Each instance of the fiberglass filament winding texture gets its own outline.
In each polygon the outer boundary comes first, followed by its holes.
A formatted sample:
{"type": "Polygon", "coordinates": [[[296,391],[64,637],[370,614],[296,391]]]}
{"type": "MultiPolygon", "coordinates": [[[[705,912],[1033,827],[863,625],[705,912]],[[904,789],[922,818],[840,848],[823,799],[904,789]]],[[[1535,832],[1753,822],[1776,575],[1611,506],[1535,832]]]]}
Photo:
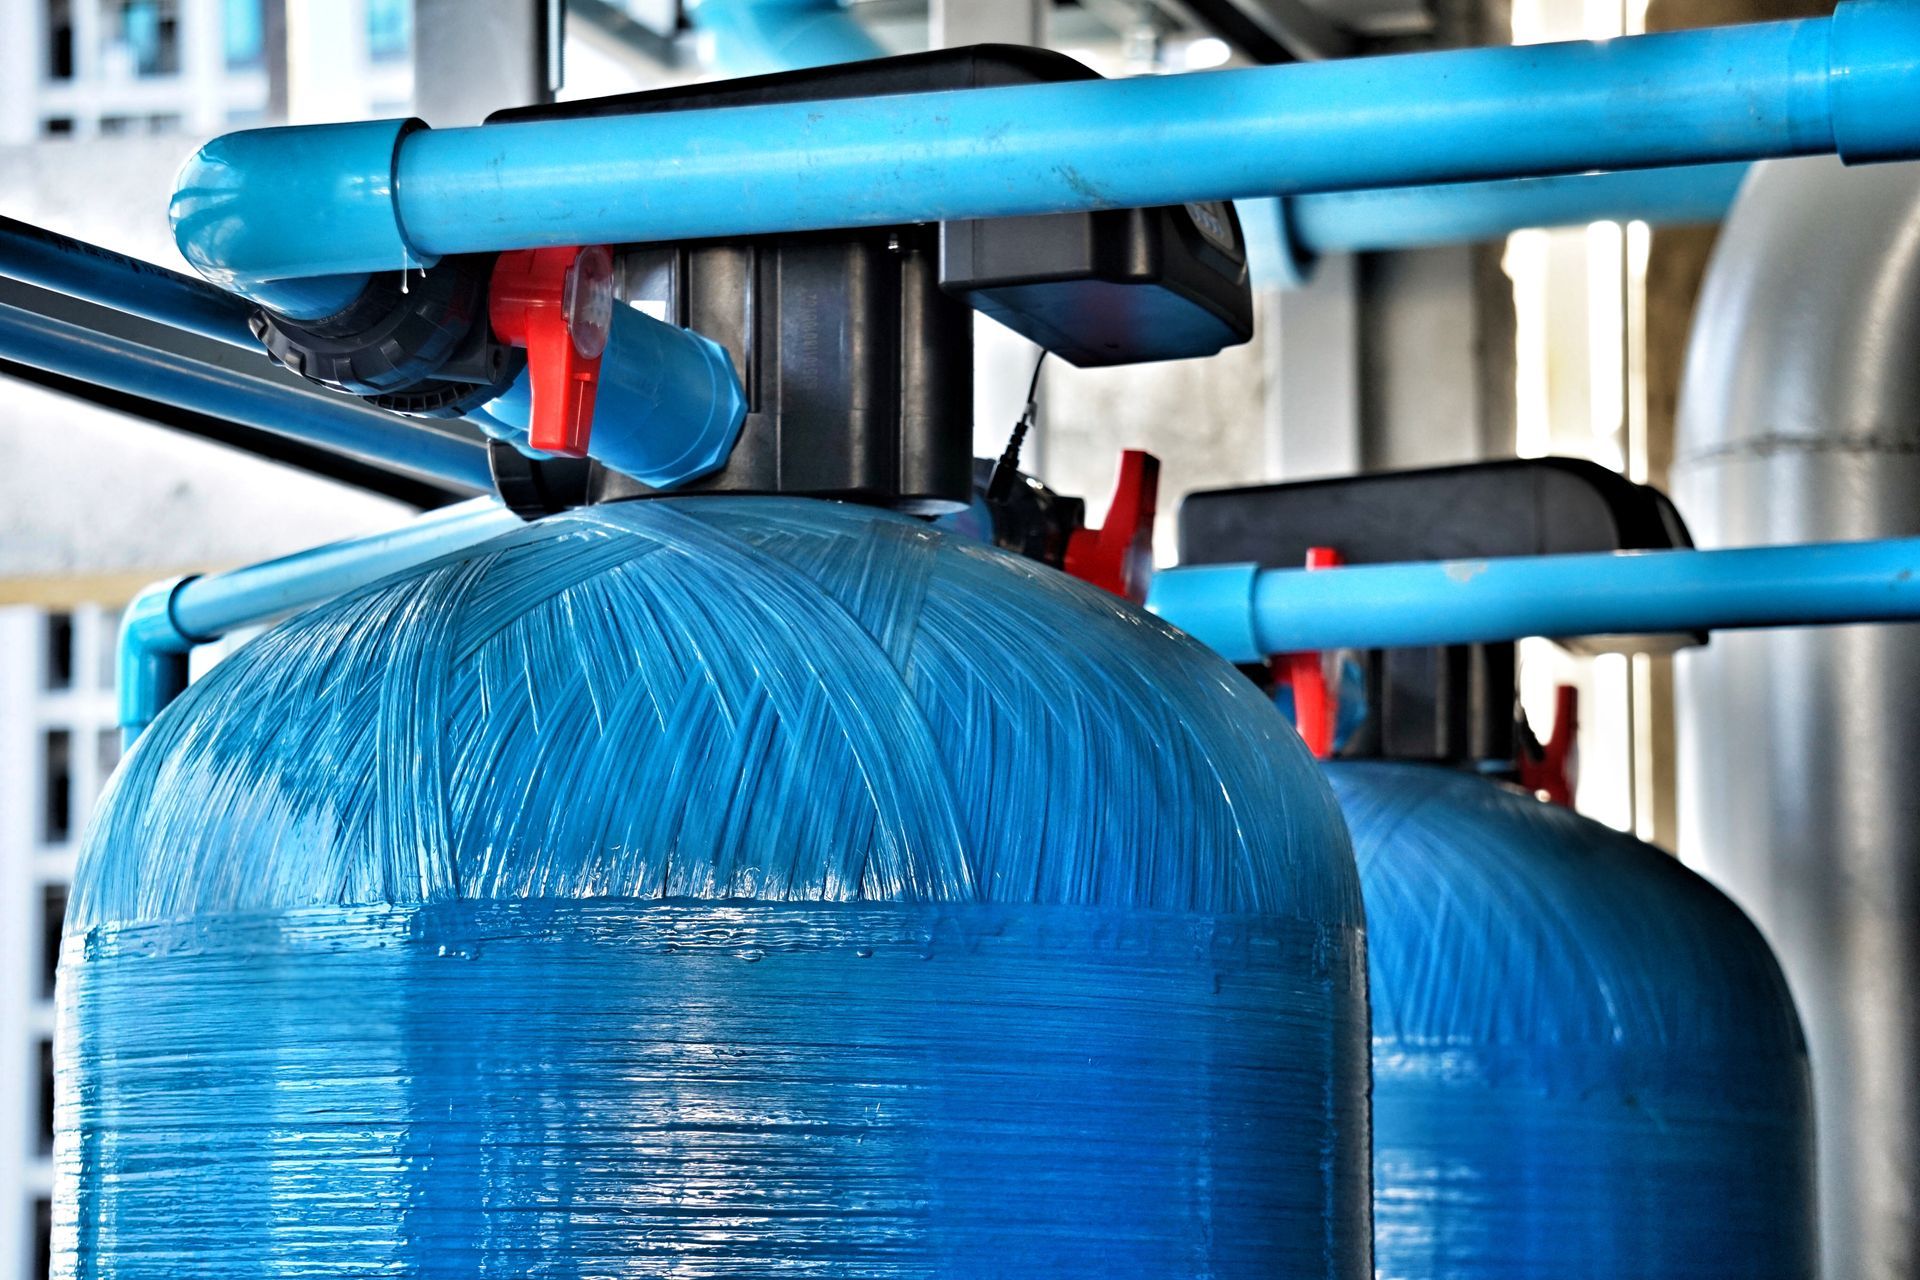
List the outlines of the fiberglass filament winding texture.
{"type": "Polygon", "coordinates": [[[705,499],[624,503],[555,517],[289,620],[231,657],[163,714],[123,765],[82,852],[62,973],[56,1271],[89,1280],[294,1275],[906,1277],[1291,1274],[1359,1279],[1367,1273],[1365,994],[1357,877],[1333,797],[1289,728],[1234,670],[1134,608],[1045,568],[897,516],[803,499],[705,499]]]}

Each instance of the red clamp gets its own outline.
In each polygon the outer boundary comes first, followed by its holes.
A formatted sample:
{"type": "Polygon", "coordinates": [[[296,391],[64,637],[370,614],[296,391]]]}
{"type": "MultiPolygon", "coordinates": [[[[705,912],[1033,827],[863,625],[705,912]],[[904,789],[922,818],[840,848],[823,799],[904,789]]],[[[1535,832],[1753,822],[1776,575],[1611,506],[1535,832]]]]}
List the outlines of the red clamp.
{"type": "Polygon", "coordinates": [[[1520,784],[1547,802],[1573,808],[1574,752],[1577,740],[1578,712],[1578,688],[1572,685],[1562,684],[1556,687],[1554,724],[1550,737],[1542,743],[1529,731],[1523,734],[1523,742],[1517,763],[1520,784]]]}
{"type": "Polygon", "coordinates": [[[612,257],[605,245],[506,251],[496,260],[488,299],[492,329],[502,341],[527,349],[532,401],[528,443],[534,449],[573,458],[587,455],[601,361],[608,342],[613,312],[612,257]]]}
{"type": "Polygon", "coordinates": [[[1152,544],[1160,465],[1158,458],[1146,451],[1130,449],[1122,452],[1118,482],[1104,525],[1098,530],[1084,527],[1070,532],[1063,563],[1067,573],[1138,603],[1145,600],[1153,568],[1152,544]]]}
{"type": "MultiPolygon", "coordinates": [[[[1316,650],[1280,655],[1276,665],[1291,688],[1296,729],[1316,759],[1329,759],[1333,752],[1338,709],[1338,689],[1328,679],[1324,655],[1316,650]]],[[[1344,562],[1335,548],[1316,546],[1308,549],[1304,568],[1314,570],[1336,567],[1344,562]]]]}

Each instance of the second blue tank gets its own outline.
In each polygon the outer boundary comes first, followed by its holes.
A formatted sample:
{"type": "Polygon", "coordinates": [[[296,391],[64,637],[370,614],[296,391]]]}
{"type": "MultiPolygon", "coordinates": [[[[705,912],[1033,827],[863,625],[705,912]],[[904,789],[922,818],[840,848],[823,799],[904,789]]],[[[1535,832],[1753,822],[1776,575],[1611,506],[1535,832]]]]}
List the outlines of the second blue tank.
{"type": "Polygon", "coordinates": [[[1373,1048],[1375,1252],[1379,1280],[1597,1280],[1725,1277],[1729,1280],[1803,1280],[1816,1272],[1808,1060],[1795,1011],[1779,969],[1757,930],[1726,897],[1663,852],[1578,815],[1471,775],[1424,766],[1344,763],[1328,769],[1353,833],[1367,912],[1373,1048]]]}

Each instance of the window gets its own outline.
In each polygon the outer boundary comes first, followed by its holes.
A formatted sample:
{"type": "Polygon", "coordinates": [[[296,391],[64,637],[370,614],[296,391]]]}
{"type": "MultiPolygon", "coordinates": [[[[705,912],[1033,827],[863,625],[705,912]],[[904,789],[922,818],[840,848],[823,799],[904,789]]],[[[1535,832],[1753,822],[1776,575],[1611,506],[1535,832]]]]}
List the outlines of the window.
{"type": "Polygon", "coordinates": [[[178,0],[107,0],[105,13],[107,34],[106,50],[110,64],[123,61],[125,70],[140,77],[170,76],[179,72],[179,35],[178,0]]]}
{"type": "Polygon", "coordinates": [[[54,1074],[54,1054],[51,1040],[42,1038],[39,1043],[39,1077],[40,1081],[39,1108],[38,1151],[43,1157],[52,1154],[55,1108],[54,1074]]]}
{"type": "Polygon", "coordinates": [[[43,807],[42,840],[48,844],[65,844],[71,836],[72,791],[72,737],[70,731],[64,729],[46,730],[43,741],[43,807]]]}
{"type": "Polygon", "coordinates": [[[96,776],[103,785],[117,766],[122,752],[122,734],[117,728],[101,729],[96,732],[96,776]]]}
{"type": "Polygon", "coordinates": [[[31,1274],[36,1280],[46,1280],[51,1274],[51,1201],[46,1198],[38,1198],[35,1203],[35,1229],[34,1268],[31,1274]]]}
{"type": "Polygon", "coordinates": [[[100,637],[96,645],[97,666],[96,671],[97,687],[108,690],[116,689],[118,648],[117,642],[122,614],[118,609],[107,608],[102,610],[95,634],[100,637]]]}
{"type": "Polygon", "coordinates": [[[75,121],[70,117],[52,117],[43,120],[41,127],[42,135],[48,137],[56,137],[71,136],[75,130],[75,121]]]}
{"type": "Polygon", "coordinates": [[[42,886],[41,915],[41,962],[40,989],[42,998],[51,999],[54,995],[56,975],[62,939],[63,924],[68,898],[68,887],[63,884],[47,884],[42,886]]]}
{"type": "Polygon", "coordinates": [[[412,0],[367,0],[366,23],[369,55],[376,61],[392,61],[403,60],[410,56],[412,29],[412,0]]]}
{"type": "Polygon", "coordinates": [[[75,51],[72,0],[47,0],[45,12],[47,40],[46,53],[46,74],[50,80],[71,80],[75,73],[75,51]]]}
{"type": "Polygon", "coordinates": [[[265,36],[262,0],[224,0],[224,39],[225,61],[229,69],[249,69],[264,65],[265,36]]]}
{"type": "Polygon", "coordinates": [[[72,687],[74,674],[74,627],[71,615],[64,613],[50,613],[45,617],[44,642],[43,687],[50,691],[64,690],[72,687]]]}

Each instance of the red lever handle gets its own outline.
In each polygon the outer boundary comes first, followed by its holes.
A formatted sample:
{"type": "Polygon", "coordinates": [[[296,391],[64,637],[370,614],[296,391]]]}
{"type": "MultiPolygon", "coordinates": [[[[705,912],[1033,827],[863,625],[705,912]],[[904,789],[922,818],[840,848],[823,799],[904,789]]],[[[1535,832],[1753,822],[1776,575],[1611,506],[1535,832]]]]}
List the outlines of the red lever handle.
{"type": "Polygon", "coordinates": [[[528,443],[534,449],[570,457],[585,457],[588,451],[600,367],[612,322],[612,259],[607,247],[598,245],[503,252],[495,262],[489,296],[490,321],[500,340],[527,349],[532,401],[528,443]]]}
{"type": "MultiPolygon", "coordinates": [[[[1283,655],[1284,669],[1291,688],[1296,729],[1316,759],[1330,759],[1333,753],[1338,710],[1338,686],[1328,681],[1325,656],[1316,650],[1283,655]]],[[[1310,570],[1338,567],[1344,561],[1336,549],[1324,546],[1308,547],[1305,567],[1310,570]]]]}
{"type": "Polygon", "coordinates": [[[1153,568],[1152,543],[1160,464],[1157,458],[1146,451],[1130,449],[1123,451],[1115,493],[1104,525],[1098,529],[1080,528],[1070,534],[1063,562],[1066,572],[1137,603],[1145,600],[1153,568]]]}
{"type": "Polygon", "coordinates": [[[1577,743],[1578,723],[1578,688],[1562,683],[1556,687],[1554,726],[1550,737],[1539,745],[1538,757],[1524,747],[1518,757],[1518,772],[1521,785],[1551,803],[1572,809],[1574,801],[1574,754],[1577,743]]]}

